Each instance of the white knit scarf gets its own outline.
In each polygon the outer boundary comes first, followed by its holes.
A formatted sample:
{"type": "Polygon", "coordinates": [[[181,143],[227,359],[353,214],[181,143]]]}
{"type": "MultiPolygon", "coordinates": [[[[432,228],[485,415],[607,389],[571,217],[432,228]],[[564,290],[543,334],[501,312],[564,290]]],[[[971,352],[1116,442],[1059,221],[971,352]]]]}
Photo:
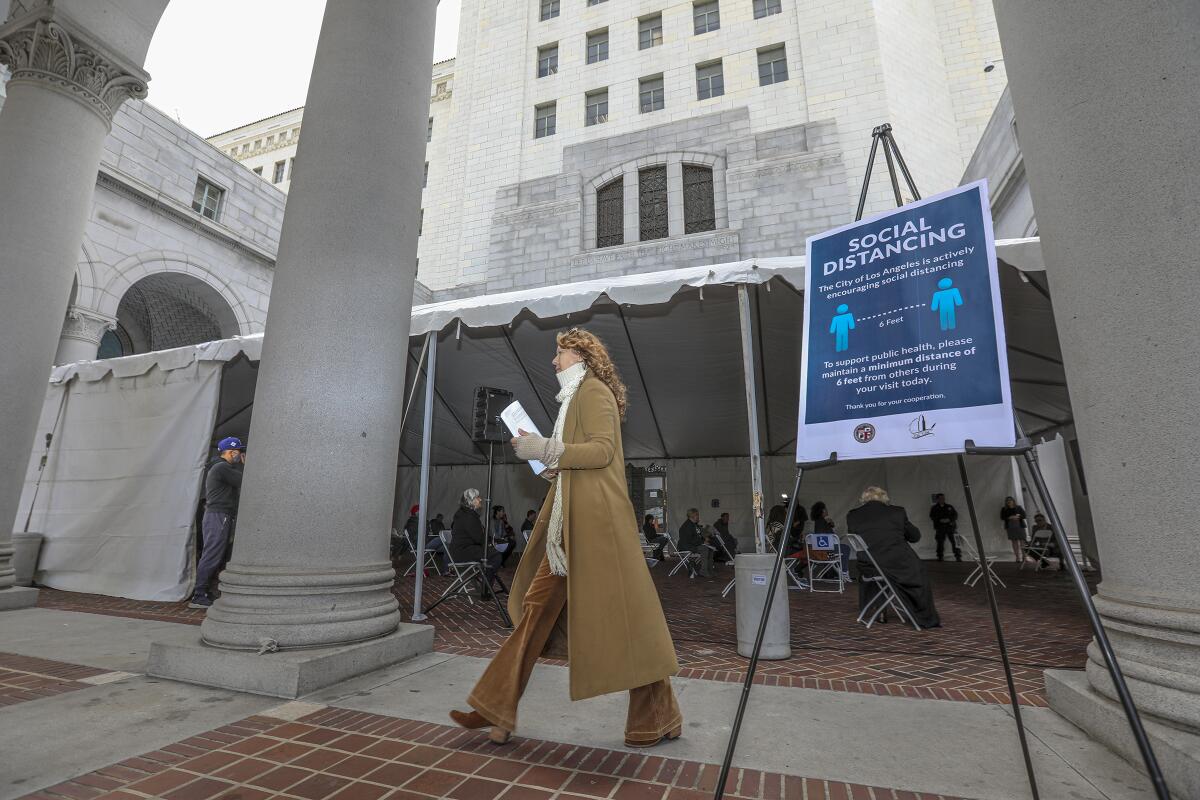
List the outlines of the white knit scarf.
{"type": "MultiPolygon", "coordinates": [[[[547,535],[546,551],[551,573],[558,576],[567,576],[567,559],[563,544],[563,515],[561,472],[555,479],[555,493],[547,535]]],[[[555,441],[562,443],[567,413],[572,400],[587,374],[586,363],[580,362],[556,374],[561,388],[555,399],[560,403],[560,407],[552,436],[555,441]]]]}

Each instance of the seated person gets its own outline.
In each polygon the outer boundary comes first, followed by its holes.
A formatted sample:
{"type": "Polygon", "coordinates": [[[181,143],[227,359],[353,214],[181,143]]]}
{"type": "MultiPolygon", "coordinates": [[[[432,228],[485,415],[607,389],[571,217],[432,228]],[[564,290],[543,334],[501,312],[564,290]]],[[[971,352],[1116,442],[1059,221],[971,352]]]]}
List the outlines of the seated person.
{"type": "Polygon", "coordinates": [[[737,555],[738,549],[736,538],[732,534],[729,527],[730,519],[730,512],[724,512],[712,526],[724,547],[718,547],[714,557],[716,561],[723,563],[737,555]]]}
{"type": "Polygon", "coordinates": [[[652,514],[645,514],[642,531],[645,539],[648,544],[657,546],[650,557],[660,561],[664,559],[664,547],[669,541],[669,537],[659,531],[656,517],[652,514]]]}
{"type": "MultiPolygon", "coordinates": [[[[900,600],[921,628],[941,627],[940,619],[935,607],[931,586],[922,561],[909,544],[920,540],[922,534],[908,519],[904,508],[890,505],[887,493],[881,487],[867,487],[861,497],[862,505],[847,514],[847,531],[862,538],[880,569],[896,590],[900,600]]],[[[878,584],[864,580],[860,582],[860,609],[865,608],[878,594],[878,584]]],[[[866,579],[875,573],[865,553],[859,553],[859,574],[866,579]]]]}
{"type": "Polygon", "coordinates": [[[1048,540],[1043,558],[1039,561],[1042,568],[1050,566],[1046,558],[1057,558],[1059,562],[1059,571],[1065,571],[1065,559],[1060,551],[1053,527],[1047,521],[1043,514],[1039,513],[1034,516],[1034,522],[1031,532],[1031,547],[1040,547],[1041,543],[1037,540],[1048,540]]]}
{"type": "Polygon", "coordinates": [[[485,562],[486,581],[481,588],[481,599],[491,598],[490,585],[501,563],[501,554],[494,551],[487,552],[485,531],[480,516],[480,511],[483,501],[478,490],[471,488],[464,491],[460,501],[460,505],[451,523],[450,557],[455,563],[478,562],[485,562]]]}
{"type": "Polygon", "coordinates": [[[712,577],[713,556],[715,548],[708,540],[712,533],[705,530],[699,523],[699,512],[697,508],[688,509],[686,521],[679,528],[678,546],[681,551],[690,552],[699,558],[700,565],[699,574],[703,577],[712,577]]]}
{"type": "MultiPolygon", "coordinates": [[[[788,557],[796,560],[795,566],[803,566],[807,564],[807,555],[804,548],[802,532],[806,518],[800,519],[804,512],[803,507],[797,506],[796,513],[797,519],[793,520],[792,535],[787,538],[788,557]]],[[[766,522],[766,534],[771,551],[776,551],[786,522],[787,508],[784,504],[777,504],[769,510],[766,522]]]]}

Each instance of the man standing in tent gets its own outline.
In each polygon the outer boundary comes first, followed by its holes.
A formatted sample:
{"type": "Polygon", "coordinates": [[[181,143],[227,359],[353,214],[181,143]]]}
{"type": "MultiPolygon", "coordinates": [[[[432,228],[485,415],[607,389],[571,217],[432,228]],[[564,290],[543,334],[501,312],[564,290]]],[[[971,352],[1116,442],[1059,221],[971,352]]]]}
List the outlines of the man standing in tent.
{"type": "Polygon", "coordinates": [[[237,437],[226,437],[217,444],[218,456],[210,467],[206,477],[206,508],[202,523],[203,548],[198,566],[194,593],[188,607],[195,609],[207,609],[214,601],[208,589],[221,564],[227,549],[230,535],[236,517],[240,488],[243,475],[241,465],[245,463],[245,443],[237,437]]]}

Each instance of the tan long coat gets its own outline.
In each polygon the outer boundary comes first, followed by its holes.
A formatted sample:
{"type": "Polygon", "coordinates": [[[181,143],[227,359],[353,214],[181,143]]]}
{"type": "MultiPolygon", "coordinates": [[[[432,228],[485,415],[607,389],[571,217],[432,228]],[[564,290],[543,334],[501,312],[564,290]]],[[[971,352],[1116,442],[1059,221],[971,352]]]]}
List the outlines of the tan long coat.
{"type": "MultiPolygon", "coordinates": [[[[570,404],[562,436],[566,447],[560,462],[564,506],[563,537],[568,563],[568,602],[543,655],[569,658],[571,700],[578,700],[647,685],[677,673],[678,665],[671,636],[639,543],[637,520],[628,496],[619,414],[613,393],[603,382],[589,373],[570,404]]],[[[554,493],[551,486],[515,576],[507,605],[515,623],[521,618],[523,598],[543,558],[554,493]]]]}

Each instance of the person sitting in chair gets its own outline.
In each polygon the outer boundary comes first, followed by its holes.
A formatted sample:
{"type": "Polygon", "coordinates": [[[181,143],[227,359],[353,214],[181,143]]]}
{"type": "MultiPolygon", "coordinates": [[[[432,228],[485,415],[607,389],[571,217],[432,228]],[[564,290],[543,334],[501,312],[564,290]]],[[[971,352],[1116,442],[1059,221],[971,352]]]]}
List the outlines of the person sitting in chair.
{"type": "Polygon", "coordinates": [[[1040,561],[1040,566],[1044,568],[1049,566],[1048,558],[1057,558],[1059,562],[1059,571],[1065,571],[1065,559],[1058,545],[1058,541],[1053,528],[1047,521],[1043,514],[1037,513],[1034,518],[1034,522],[1031,532],[1031,546],[1034,540],[1043,539],[1049,539],[1043,557],[1040,561]]]}
{"type": "MultiPolygon", "coordinates": [[[[485,532],[479,512],[484,502],[478,490],[469,487],[462,495],[459,507],[451,523],[450,557],[454,563],[485,562],[486,540],[485,532]]],[[[501,554],[493,550],[486,553],[486,577],[481,588],[481,599],[491,598],[490,585],[501,563],[501,554]]]]}
{"type": "Polygon", "coordinates": [[[679,529],[678,544],[680,550],[684,552],[690,552],[699,557],[700,562],[699,575],[703,577],[712,577],[714,546],[709,543],[709,538],[712,534],[706,531],[699,523],[699,511],[695,508],[690,508],[687,513],[687,518],[679,529]]]}
{"type": "Polygon", "coordinates": [[[737,555],[738,549],[737,541],[730,531],[730,512],[724,512],[712,526],[725,548],[718,548],[715,559],[722,563],[737,555]]]}
{"type": "MultiPolygon", "coordinates": [[[[861,494],[861,506],[850,511],[847,516],[847,531],[861,537],[880,569],[896,590],[900,600],[921,628],[941,627],[940,618],[935,608],[931,586],[922,561],[909,545],[920,540],[922,534],[908,519],[904,507],[890,505],[889,495],[882,488],[870,486],[861,494]]],[[[872,601],[879,590],[877,582],[864,580],[860,584],[860,610],[872,601]]],[[[865,553],[859,553],[859,574],[865,578],[872,577],[875,573],[865,553]]]]}

